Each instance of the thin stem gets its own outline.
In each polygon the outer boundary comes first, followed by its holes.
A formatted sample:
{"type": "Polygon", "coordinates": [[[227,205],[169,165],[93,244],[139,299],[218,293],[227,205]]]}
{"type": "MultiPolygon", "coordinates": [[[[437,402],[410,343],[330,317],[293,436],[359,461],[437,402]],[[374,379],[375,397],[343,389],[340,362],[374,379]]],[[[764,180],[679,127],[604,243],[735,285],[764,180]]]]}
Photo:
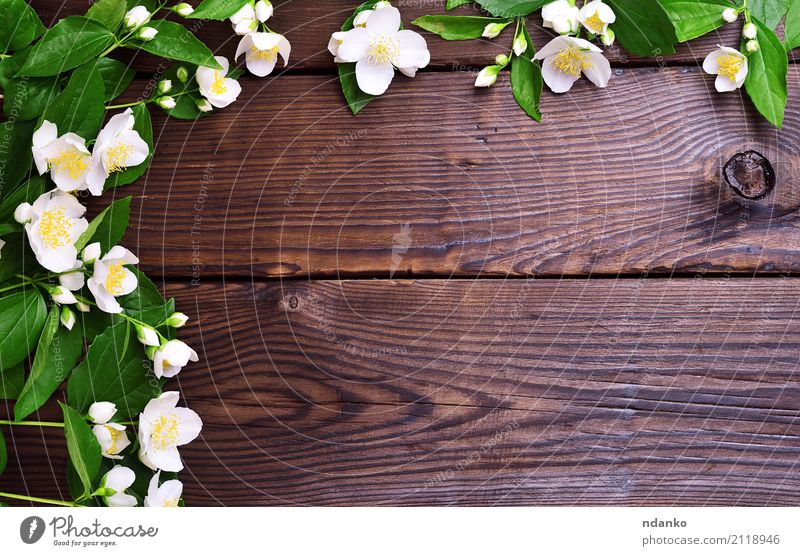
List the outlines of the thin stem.
{"type": "Polygon", "coordinates": [[[34,497],[9,493],[4,492],[0,492],[0,497],[40,503],[68,507],[79,507],[80,505],[74,502],[57,500],[45,498],[34,497]]]}
{"type": "Polygon", "coordinates": [[[53,427],[63,428],[65,423],[55,422],[31,421],[22,421],[0,420],[0,425],[8,425],[15,426],[13,425],[28,426],[53,427]]]}
{"type": "Polygon", "coordinates": [[[26,280],[24,282],[2,288],[0,288],[0,293],[1,293],[29,285],[32,285],[34,282],[31,280],[26,280]]]}
{"type": "Polygon", "coordinates": [[[105,107],[106,110],[117,109],[131,107],[139,105],[148,102],[147,100],[141,100],[143,101],[138,101],[129,103],[114,105],[109,105],[105,107]]]}

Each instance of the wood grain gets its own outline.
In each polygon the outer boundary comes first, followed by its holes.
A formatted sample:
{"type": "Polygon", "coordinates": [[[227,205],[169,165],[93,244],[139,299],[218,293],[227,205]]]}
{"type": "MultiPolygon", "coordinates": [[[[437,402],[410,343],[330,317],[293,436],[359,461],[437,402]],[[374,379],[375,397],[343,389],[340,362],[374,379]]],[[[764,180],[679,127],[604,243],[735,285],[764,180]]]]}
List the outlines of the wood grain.
{"type": "MultiPolygon", "coordinates": [[[[201,439],[185,448],[187,499],[191,505],[352,504],[481,504],[794,505],[800,481],[800,373],[798,369],[800,279],[704,280],[464,280],[241,283],[167,286],[183,311],[197,316],[183,336],[199,350],[202,363],[187,368],[171,386],[178,388],[206,423],[201,439]]],[[[0,481],[1,490],[22,484],[32,493],[55,495],[65,455],[56,441],[44,454],[38,430],[18,430],[13,440],[25,459],[24,484],[16,463],[0,481]]]]}
{"type": "MultiPolygon", "coordinates": [[[[333,60],[326,47],[331,34],[338,30],[360,2],[356,0],[285,0],[273,2],[276,11],[269,23],[272,30],[285,34],[292,45],[291,69],[318,70],[334,71],[333,60]]],[[[447,42],[430,33],[424,32],[431,52],[431,68],[449,70],[480,68],[491,63],[497,54],[509,52],[514,29],[509,28],[496,39],[447,42]]],[[[718,44],[739,45],[740,25],[728,25],[699,39],[678,46],[675,54],[647,59],[630,55],[616,46],[606,50],[609,56],[616,65],[698,64],[718,44]]],[[[217,54],[233,58],[239,40],[227,22],[205,21],[193,24],[195,33],[217,54]]],[[[480,15],[474,6],[466,6],[446,13],[444,9],[444,0],[423,1],[401,0],[393,4],[400,9],[405,24],[410,28],[420,30],[410,25],[411,21],[423,15],[449,14],[454,15],[480,15]]],[[[32,0],[31,4],[39,11],[44,22],[49,25],[64,16],[84,13],[90,1],[68,2],[60,0],[32,0]]],[[[541,48],[553,36],[541,26],[539,15],[530,18],[530,27],[534,43],[541,48]]],[[[146,72],[157,70],[159,62],[148,55],[138,55],[132,61],[135,67],[146,72]]]]}
{"type": "MultiPolygon", "coordinates": [[[[245,80],[240,102],[197,123],[154,118],[158,154],[148,176],[117,194],[135,194],[131,229],[125,241],[137,251],[147,271],[206,279],[216,276],[416,277],[536,275],[570,276],[631,274],[793,272],[800,268],[800,159],[800,104],[790,101],[783,131],[777,131],[755,113],[744,93],[716,94],[710,77],[692,68],[617,70],[608,89],[598,90],[584,80],[564,97],[546,93],[543,100],[544,123],[533,123],[514,103],[506,80],[490,90],[474,90],[470,75],[454,73],[420,75],[413,81],[398,78],[388,93],[354,118],[344,105],[337,81],[321,76],[290,76],[269,80],[245,80]],[[745,203],[723,182],[722,169],[732,155],[751,149],[764,153],[776,170],[777,186],[765,199],[745,203]]],[[[792,68],[789,81],[792,100],[800,90],[800,70],[792,68]]]]}

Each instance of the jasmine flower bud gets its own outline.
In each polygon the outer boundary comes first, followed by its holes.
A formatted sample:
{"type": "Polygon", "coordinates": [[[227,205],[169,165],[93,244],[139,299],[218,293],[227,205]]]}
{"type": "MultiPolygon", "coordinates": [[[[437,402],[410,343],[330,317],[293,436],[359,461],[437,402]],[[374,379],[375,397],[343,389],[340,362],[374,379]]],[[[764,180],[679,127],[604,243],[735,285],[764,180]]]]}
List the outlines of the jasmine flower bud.
{"type": "Polygon", "coordinates": [[[170,96],[165,96],[160,98],[155,102],[162,108],[168,110],[175,108],[176,102],[174,98],[170,96]]]}
{"type": "Polygon", "coordinates": [[[185,83],[188,79],[189,75],[188,76],[188,71],[185,67],[181,66],[177,69],[176,74],[177,76],[180,81],[185,83]]]}
{"type": "Polygon", "coordinates": [[[497,65],[504,66],[508,64],[509,60],[508,56],[504,54],[498,54],[495,59],[495,62],[497,65]]]}
{"type": "Polygon", "coordinates": [[[76,317],[75,314],[68,306],[64,305],[61,309],[60,316],[60,323],[68,330],[72,330],[73,327],[76,321],[76,317]]]}
{"type": "Polygon", "coordinates": [[[95,242],[86,246],[83,250],[81,256],[82,260],[88,265],[92,264],[101,254],[101,247],[99,242],[95,242]]]}
{"type": "Polygon", "coordinates": [[[203,98],[204,99],[196,99],[195,102],[197,107],[199,111],[204,112],[209,112],[213,110],[212,106],[208,100],[203,98]]]}
{"type": "Polygon", "coordinates": [[[483,31],[482,36],[486,38],[494,38],[498,36],[505,28],[510,22],[503,23],[491,23],[485,26],[483,31]]]}
{"type": "Polygon", "coordinates": [[[748,23],[744,25],[742,33],[745,38],[750,39],[755,39],[757,35],[757,28],[755,24],[752,23],[748,23]]]}
{"type": "Polygon", "coordinates": [[[161,81],[160,81],[158,85],[158,92],[162,94],[165,94],[171,91],[173,87],[170,79],[166,79],[161,81]]]}
{"type": "Polygon", "coordinates": [[[726,22],[730,23],[735,22],[738,18],[738,13],[736,9],[732,8],[726,8],[722,13],[722,17],[726,22]]]}
{"type": "Polygon", "coordinates": [[[76,303],[76,307],[80,312],[87,313],[90,311],[90,306],[83,302],[79,301],[76,303]]]}
{"type": "Polygon", "coordinates": [[[165,324],[168,326],[175,328],[179,328],[185,325],[189,317],[183,313],[179,312],[175,312],[166,319],[165,324]]]}
{"type": "Polygon", "coordinates": [[[757,52],[760,48],[758,41],[753,39],[746,42],[746,50],[749,52],[757,52]]]}
{"type": "Polygon", "coordinates": [[[137,33],[136,37],[141,40],[145,42],[152,40],[158,33],[157,29],[150,27],[142,27],[137,33]]]}
{"type": "Polygon", "coordinates": [[[60,305],[64,305],[73,304],[77,303],[77,300],[70,290],[61,286],[56,286],[50,289],[50,295],[54,302],[60,305]]]}
{"type": "Polygon", "coordinates": [[[160,346],[160,339],[158,334],[154,328],[144,325],[134,324],[138,340],[145,346],[160,346]]]}
{"type": "Polygon", "coordinates": [[[124,17],[124,23],[126,28],[133,29],[142,25],[149,21],[152,14],[148,11],[146,7],[139,5],[129,10],[124,17]]]}
{"type": "Polygon", "coordinates": [[[31,221],[33,213],[32,212],[32,204],[25,202],[21,203],[23,204],[18,205],[14,212],[14,218],[17,222],[21,224],[25,224],[31,221]]]}
{"type": "Polygon", "coordinates": [[[180,3],[174,6],[172,9],[174,12],[183,17],[186,17],[190,15],[194,12],[194,8],[189,4],[184,2],[185,3],[180,3]]]}
{"type": "Polygon", "coordinates": [[[615,41],[615,35],[614,31],[609,28],[607,28],[605,32],[601,36],[601,41],[604,46],[612,46],[615,41]]]}
{"type": "Polygon", "coordinates": [[[502,67],[498,65],[491,65],[482,69],[477,76],[475,83],[475,87],[490,87],[496,83],[498,74],[502,67]]]}
{"type": "Polygon", "coordinates": [[[514,52],[517,56],[521,56],[526,50],[528,45],[526,40],[523,35],[518,35],[515,39],[513,43],[513,48],[512,46],[514,52]]]}

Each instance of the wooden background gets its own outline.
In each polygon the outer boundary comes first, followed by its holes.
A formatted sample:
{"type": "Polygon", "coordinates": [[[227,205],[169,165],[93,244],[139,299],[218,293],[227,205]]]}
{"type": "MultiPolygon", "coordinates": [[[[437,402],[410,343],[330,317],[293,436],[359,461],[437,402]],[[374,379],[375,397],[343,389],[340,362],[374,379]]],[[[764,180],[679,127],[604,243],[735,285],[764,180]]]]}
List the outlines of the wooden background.
{"type": "MultiPolygon", "coordinates": [[[[744,93],[716,94],[698,65],[715,44],[739,44],[735,26],[686,45],[665,59],[643,61],[612,48],[614,75],[608,89],[597,90],[584,79],[566,96],[543,95],[544,122],[536,125],[515,106],[506,76],[491,91],[472,88],[475,72],[511,41],[449,43],[428,35],[433,64],[413,80],[398,75],[387,94],[353,118],[344,104],[326,43],[354,7],[353,0],[278,1],[271,28],[285,32],[293,46],[290,68],[263,80],[245,76],[239,102],[195,124],[153,116],[157,143],[154,165],[138,183],[116,193],[135,197],[127,246],[139,254],[144,268],[192,319],[183,336],[202,356],[170,383],[206,421],[201,438],[183,449],[188,505],[478,504],[795,505],[800,484],[800,326],[800,228],[800,69],[789,66],[790,102],[783,131],[777,131],[755,114],[744,93]],[[744,203],[723,183],[720,170],[732,155],[752,148],[766,155],[777,172],[777,188],[764,200],[744,203]]],[[[58,431],[14,430],[8,439],[14,456],[0,484],[38,496],[64,496],[65,450],[58,431]]],[[[231,57],[237,44],[228,24],[207,22],[197,32],[219,53],[231,57]]],[[[83,11],[89,3],[35,0],[45,20],[83,11]]],[[[444,2],[399,1],[404,20],[442,11],[444,2]]],[[[163,69],[158,60],[143,56],[130,60],[140,72],[139,91],[163,69]]],[[[548,36],[538,28],[533,36],[540,47],[548,36]]]]}

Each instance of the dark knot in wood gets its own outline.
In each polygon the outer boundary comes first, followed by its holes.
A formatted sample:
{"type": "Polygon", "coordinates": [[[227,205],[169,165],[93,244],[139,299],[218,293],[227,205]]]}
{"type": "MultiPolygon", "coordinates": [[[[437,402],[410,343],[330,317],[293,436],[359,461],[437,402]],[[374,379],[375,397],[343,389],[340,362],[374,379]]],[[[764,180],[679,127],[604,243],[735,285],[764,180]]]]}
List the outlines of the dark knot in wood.
{"type": "Polygon", "coordinates": [[[763,198],[771,192],[775,185],[775,172],[770,162],[760,153],[751,150],[734,155],[726,164],[723,171],[726,182],[736,194],[747,199],[756,200],[763,198]]]}

